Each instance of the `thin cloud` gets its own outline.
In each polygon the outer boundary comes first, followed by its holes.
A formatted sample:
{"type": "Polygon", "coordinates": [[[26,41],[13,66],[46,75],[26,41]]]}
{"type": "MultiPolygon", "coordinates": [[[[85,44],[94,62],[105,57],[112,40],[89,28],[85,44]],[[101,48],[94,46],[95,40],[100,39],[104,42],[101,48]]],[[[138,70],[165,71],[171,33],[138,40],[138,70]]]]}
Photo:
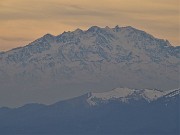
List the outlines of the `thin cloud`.
{"type": "Polygon", "coordinates": [[[20,37],[2,37],[1,35],[0,40],[9,41],[32,41],[32,38],[28,38],[20,37]]]}
{"type": "Polygon", "coordinates": [[[48,6],[44,6],[43,8],[33,7],[31,9],[17,8],[13,8],[13,10],[7,10],[11,8],[12,7],[4,7],[0,9],[0,14],[1,18],[0,19],[1,21],[6,20],[4,21],[11,20],[15,20],[30,19],[34,20],[49,19],[57,19],[61,17],[68,18],[79,16],[93,16],[104,17],[108,16],[113,15],[113,11],[111,11],[111,12],[98,9],[94,9],[86,8],[76,5],[58,4],[59,5],[54,5],[50,7],[48,6]]]}

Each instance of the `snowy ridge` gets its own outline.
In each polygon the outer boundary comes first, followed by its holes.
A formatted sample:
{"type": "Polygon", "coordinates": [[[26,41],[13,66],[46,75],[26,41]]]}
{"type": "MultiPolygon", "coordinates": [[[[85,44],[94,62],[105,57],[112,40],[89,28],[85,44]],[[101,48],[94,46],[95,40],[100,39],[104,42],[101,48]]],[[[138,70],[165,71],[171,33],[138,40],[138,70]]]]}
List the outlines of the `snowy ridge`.
{"type": "Polygon", "coordinates": [[[167,92],[165,96],[166,98],[171,97],[173,97],[177,95],[180,95],[180,89],[175,89],[177,90],[171,90],[167,92]]]}
{"type": "Polygon", "coordinates": [[[164,91],[157,90],[143,89],[137,89],[121,88],[117,88],[110,91],[101,93],[90,93],[88,98],[87,101],[91,106],[97,105],[101,103],[105,103],[112,100],[116,100],[127,103],[130,101],[128,100],[142,100],[142,99],[148,102],[150,102],[156,100],[161,97],[166,96],[171,97],[175,95],[180,94],[180,89],[176,90],[164,91]]]}

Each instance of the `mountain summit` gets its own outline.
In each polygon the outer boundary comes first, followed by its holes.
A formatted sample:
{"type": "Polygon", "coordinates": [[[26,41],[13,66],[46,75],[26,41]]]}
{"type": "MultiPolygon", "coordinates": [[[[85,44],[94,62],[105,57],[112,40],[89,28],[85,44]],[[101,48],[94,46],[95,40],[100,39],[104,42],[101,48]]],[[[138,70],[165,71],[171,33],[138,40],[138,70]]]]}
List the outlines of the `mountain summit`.
{"type": "Polygon", "coordinates": [[[0,74],[1,96],[7,98],[0,98],[0,105],[20,105],[31,101],[43,103],[51,103],[57,100],[76,96],[90,91],[96,88],[97,92],[102,92],[102,89],[106,90],[118,87],[143,88],[168,89],[178,88],[179,82],[180,49],[180,47],[174,47],[166,40],[158,39],[147,33],[129,26],[127,27],[121,27],[117,26],[113,28],[106,27],[102,28],[94,26],[85,31],[78,29],[71,32],[65,32],[57,36],[47,34],[24,47],[14,49],[0,54],[0,74]],[[8,93],[17,93],[10,95],[8,93]],[[11,101],[7,101],[7,99],[12,99],[11,101]]]}

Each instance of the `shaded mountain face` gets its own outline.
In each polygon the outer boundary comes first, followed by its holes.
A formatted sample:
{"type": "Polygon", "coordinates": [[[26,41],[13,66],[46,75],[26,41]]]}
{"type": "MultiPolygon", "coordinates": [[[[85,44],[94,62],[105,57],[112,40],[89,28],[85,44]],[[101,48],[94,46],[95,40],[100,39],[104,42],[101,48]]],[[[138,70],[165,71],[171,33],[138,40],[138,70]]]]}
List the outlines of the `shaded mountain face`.
{"type": "Polygon", "coordinates": [[[145,88],[156,88],[165,90],[169,89],[178,88],[179,82],[180,47],[172,47],[169,42],[154,37],[143,31],[130,27],[120,27],[116,26],[115,28],[101,28],[94,26],[85,31],[78,29],[72,32],[65,32],[60,35],[56,36],[49,34],[47,34],[26,46],[14,49],[4,53],[0,53],[0,79],[1,91],[0,106],[5,105],[10,106],[19,105],[30,102],[49,103],[59,100],[59,98],[63,99],[72,97],[94,90],[98,92],[118,87],[145,88]],[[10,93],[16,93],[14,94],[8,94],[10,93]]]}
{"type": "Polygon", "coordinates": [[[116,134],[121,135],[128,134],[136,134],[140,135],[149,134],[157,135],[161,134],[174,135],[179,135],[179,124],[180,116],[179,118],[180,104],[180,89],[172,90],[164,92],[159,90],[137,89],[118,88],[108,92],[98,93],[90,93],[71,99],[59,102],[48,106],[39,104],[30,104],[17,108],[13,109],[5,108],[0,108],[0,134],[89,134],[116,134]]]}

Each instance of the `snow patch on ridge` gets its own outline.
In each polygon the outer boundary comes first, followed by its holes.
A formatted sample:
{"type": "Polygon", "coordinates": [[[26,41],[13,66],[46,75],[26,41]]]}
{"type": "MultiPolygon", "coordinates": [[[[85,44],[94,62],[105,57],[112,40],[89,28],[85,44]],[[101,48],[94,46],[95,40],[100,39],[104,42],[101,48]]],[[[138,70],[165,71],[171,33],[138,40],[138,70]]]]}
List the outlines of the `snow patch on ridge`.
{"type": "Polygon", "coordinates": [[[98,105],[100,103],[104,103],[108,102],[112,100],[117,100],[123,102],[128,103],[128,101],[133,99],[135,100],[142,99],[148,102],[151,102],[158,99],[159,98],[167,95],[168,96],[173,96],[179,94],[180,94],[180,90],[175,90],[165,91],[146,89],[138,89],[120,88],[115,88],[117,89],[113,89],[113,90],[101,93],[90,93],[89,92],[87,101],[91,106],[98,105]]]}

